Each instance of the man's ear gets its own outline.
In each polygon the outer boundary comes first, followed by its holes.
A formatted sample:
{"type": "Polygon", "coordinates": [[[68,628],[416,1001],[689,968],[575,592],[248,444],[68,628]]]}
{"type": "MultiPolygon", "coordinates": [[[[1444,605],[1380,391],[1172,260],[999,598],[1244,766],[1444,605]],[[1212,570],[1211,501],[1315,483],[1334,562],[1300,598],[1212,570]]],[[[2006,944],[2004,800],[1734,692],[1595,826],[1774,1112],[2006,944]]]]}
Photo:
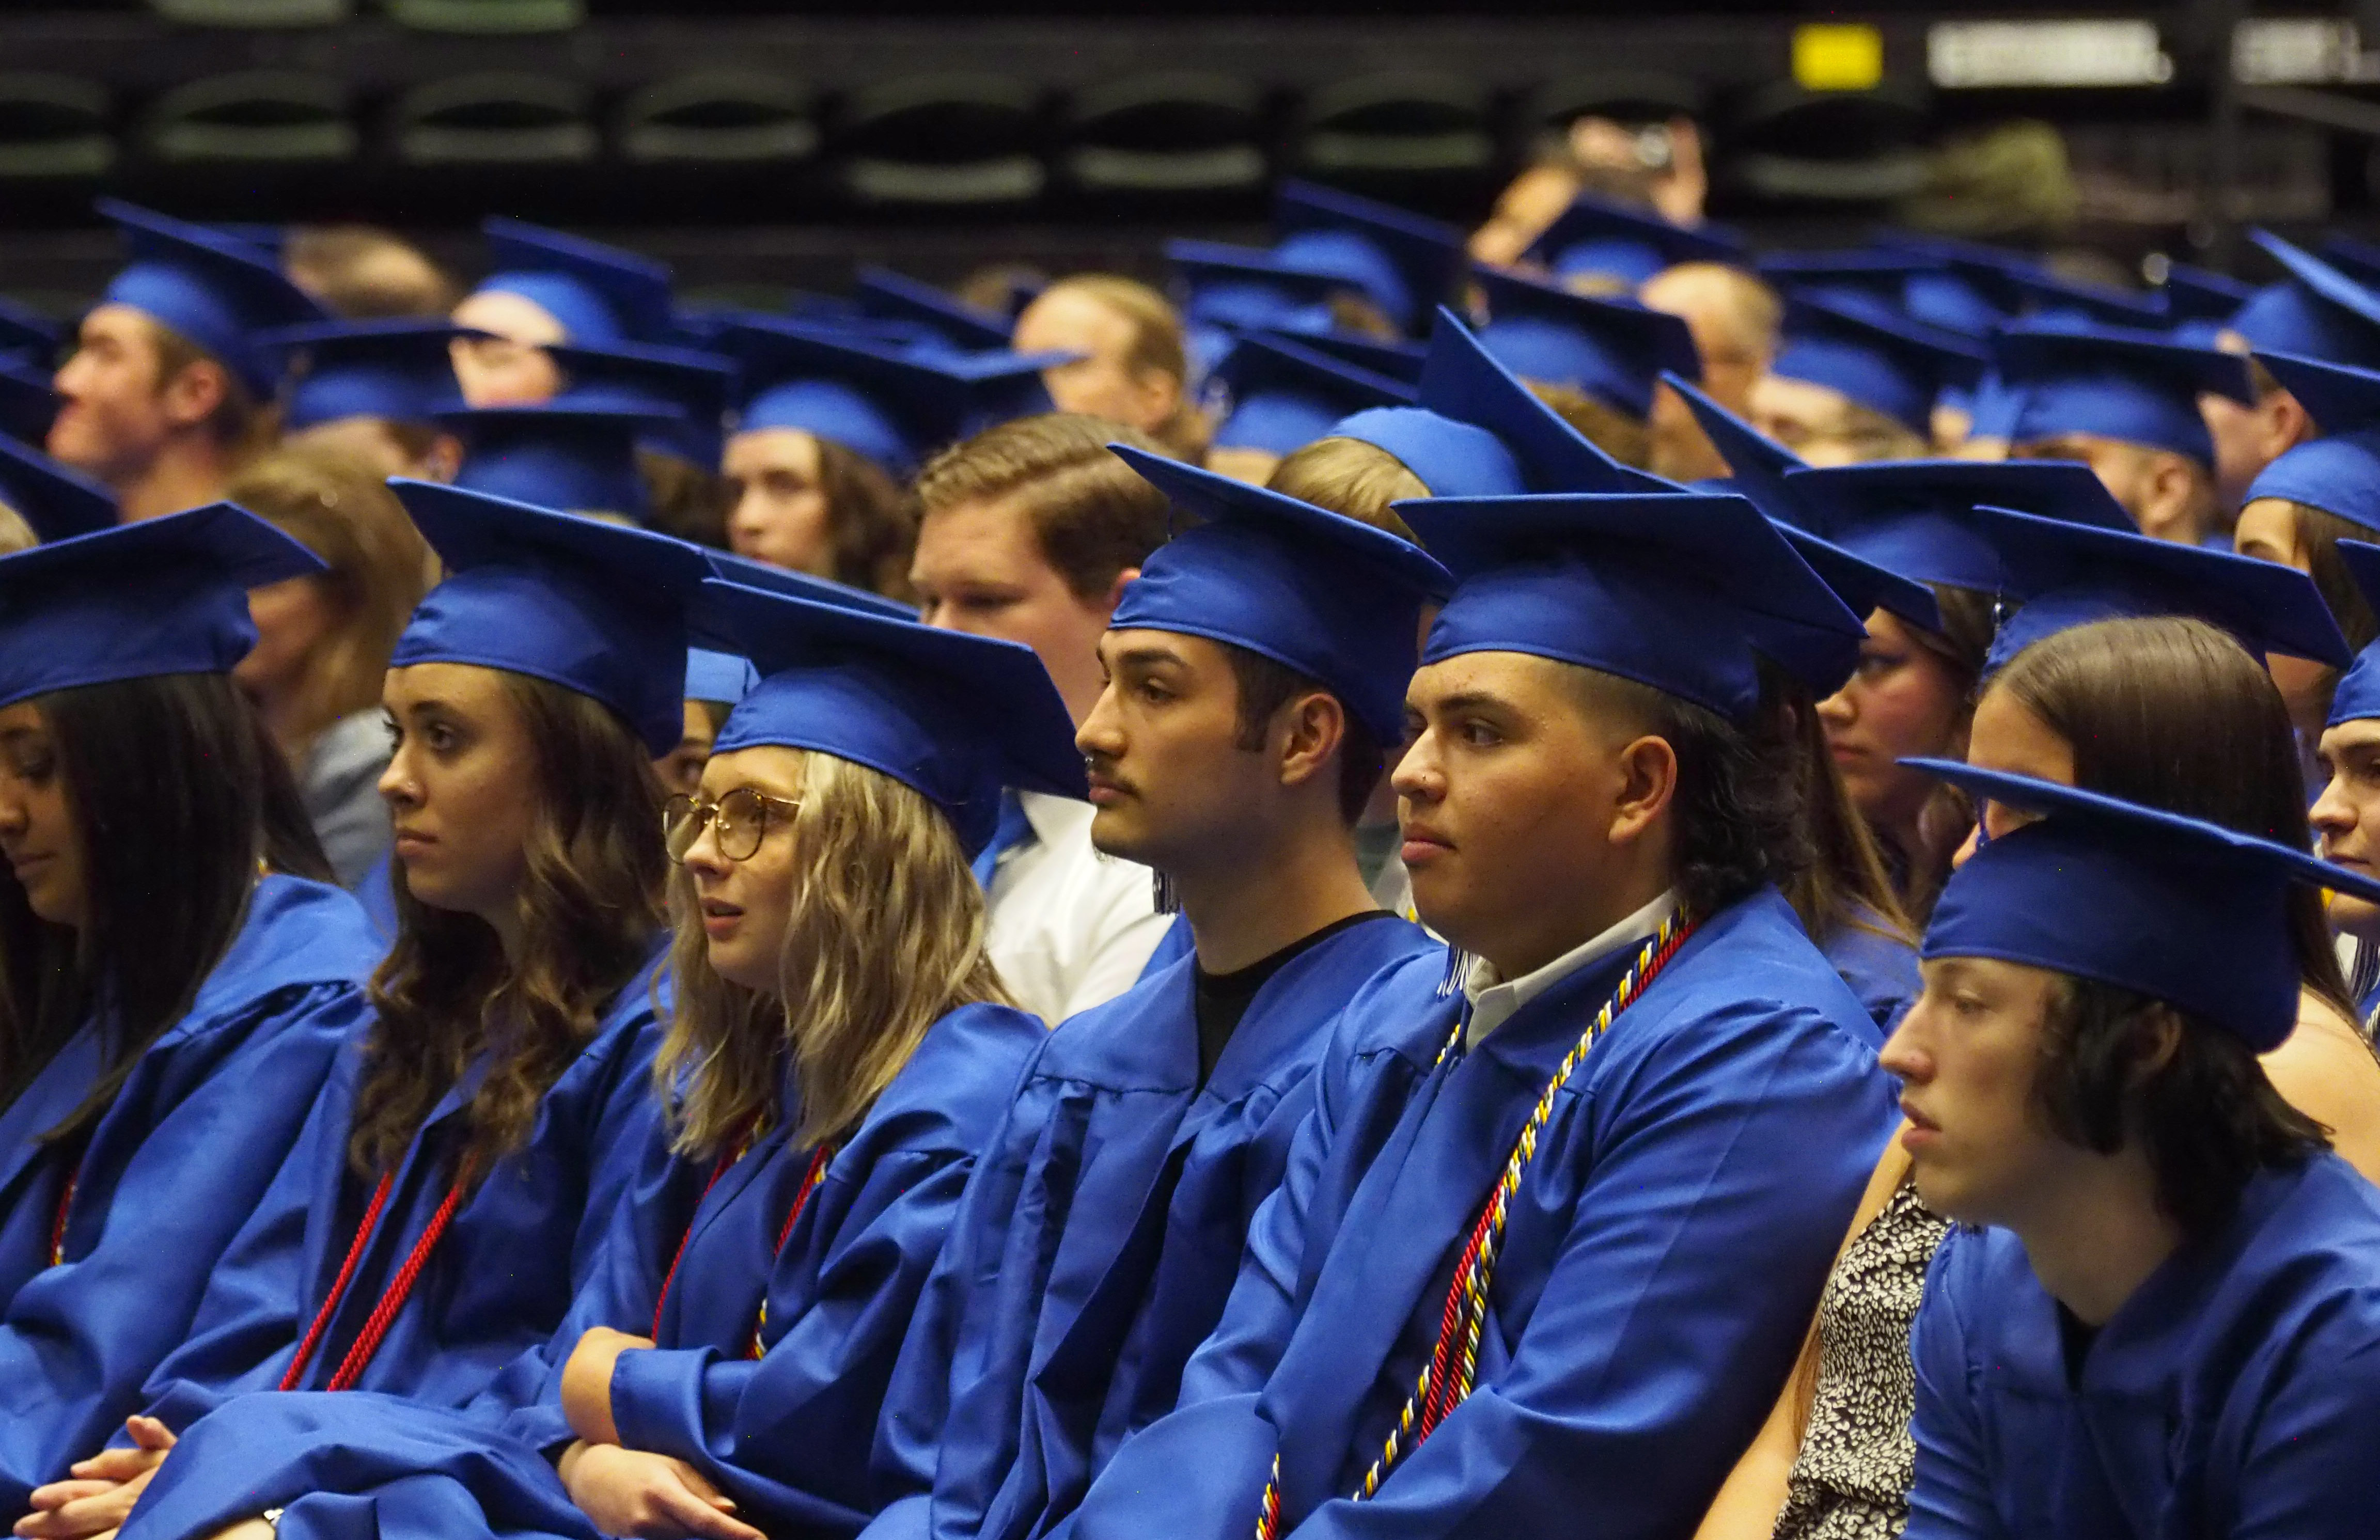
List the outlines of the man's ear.
{"type": "Polygon", "coordinates": [[[2316,436],[2318,430],[2308,412],[2293,394],[2285,390],[2276,390],[2267,394],[2257,405],[2257,416],[2263,430],[2260,448],[2268,459],[2316,436]]]}
{"type": "Polygon", "coordinates": [[[1653,735],[1637,736],[1620,750],[1616,762],[1620,783],[1609,831],[1609,841],[1616,845],[1632,843],[1651,830],[1674,799],[1678,782],[1678,764],[1675,750],[1666,739],[1653,735]]]}
{"type": "Polygon", "coordinates": [[[1125,587],[1140,576],[1141,567],[1128,566],[1120,571],[1106,592],[1097,603],[1103,621],[1110,620],[1121,601],[1125,587]]]}
{"type": "MultiPolygon", "coordinates": [[[[2155,451],[2147,468],[2147,496],[2138,519],[2143,532],[2172,539],[2192,517],[2199,486],[2197,468],[2185,455],[2170,451],[2155,451]]],[[[2185,538],[2194,539],[2199,531],[2192,531],[2185,538]]]]}
{"type": "Polygon", "coordinates": [[[1328,691],[1310,691],[1283,705],[1274,730],[1273,741],[1279,758],[1280,780],[1284,786],[1297,786],[1329,770],[1346,736],[1347,720],[1343,704],[1328,691]]]}
{"type": "Polygon", "coordinates": [[[230,394],[232,384],[226,369],[212,358],[199,358],[188,364],[159,385],[158,398],[168,421],[177,428],[195,428],[212,417],[230,394]]]}

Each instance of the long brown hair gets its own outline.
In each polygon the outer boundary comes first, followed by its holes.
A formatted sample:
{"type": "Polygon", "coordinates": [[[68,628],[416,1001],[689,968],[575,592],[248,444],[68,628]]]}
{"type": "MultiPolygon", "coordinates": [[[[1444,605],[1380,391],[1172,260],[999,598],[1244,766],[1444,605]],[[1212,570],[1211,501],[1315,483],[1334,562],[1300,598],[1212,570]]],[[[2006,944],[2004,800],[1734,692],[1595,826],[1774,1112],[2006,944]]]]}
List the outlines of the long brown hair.
{"type": "Polygon", "coordinates": [[[1811,856],[1781,888],[1810,937],[1820,944],[1847,926],[1911,943],[1917,934],[1894,891],[1875,836],[1853,806],[1807,687],[1779,674],[1774,683],[1786,721],[1780,725],[1791,743],[1801,817],[1811,844],[1811,856]]]}
{"type": "Polygon", "coordinates": [[[699,1158],[724,1149],[737,1135],[791,1113],[777,1099],[789,1063],[799,1090],[797,1143],[813,1144],[846,1136],[903,1067],[934,1022],[964,1003],[1010,1003],[984,951],[986,903],[951,825],[917,791],[879,772],[824,753],[803,754],[799,813],[790,831],[797,850],[796,888],[774,995],[725,981],[710,965],[692,880],[682,869],[674,879],[675,1014],[656,1062],[656,1079],[674,1110],[679,1151],[699,1158]]]}
{"type": "Polygon", "coordinates": [[[243,695],[225,673],[193,673],[129,679],[67,689],[32,697],[51,743],[87,880],[89,913],[85,933],[41,920],[14,876],[0,876],[0,1107],[13,1100],[103,1002],[103,1072],[83,1102],[46,1135],[59,1138],[84,1129],[106,1110],[142,1052],[181,1016],[240,929],[260,866],[322,880],[329,873],[291,776],[243,695]]]}
{"type": "Polygon", "coordinates": [[[666,860],[659,836],[661,791],[643,745],[616,714],[586,696],[536,678],[506,673],[501,678],[535,748],[534,818],[526,845],[518,958],[508,961],[494,930],[478,916],[428,907],[395,883],[399,936],[370,984],[375,1013],[350,1143],[350,1160],[365,1175],[394,1169],[440,1099],[484,1053],[494,1061],[472,1097],[465,1155],[480,1173],[527,1140],[541,1097],[596,1032],[601,1013],[647,963],[662,924],[666,860]]]}
{"type": "MultiPolygon", "coordinates": [[[[2306,561],[2308,572],[2352,650],[2359,653],[2380,637],[2380,620],[2337,550],[2341,540],[2366,541],[2374,535],[2370,528],[2306,503],[2290,502],[2295,544],[2306,561]]],[[[2325,665],[2321,675],[2320,705],[2325,717],[2341,673],[2337,668],[2325,665]]]]}
{"type": "Polygon", "coordinates": [[[908,568],[917,535],[914,512],[901,486],[873,461],[833,441],[818,436],[819,483],[827,502],[832,535],[833,580],[900,600],[909,600],[908,568]]]}
{"type": "MultiPolygon", "coordinates": [[[[1937,784],[1919,816],[1919,849],[1904,851],[1892,848],[1879,837],[1877,848],[1893,877],[1902,913],[1922,931],[1949,874],[1951,860],[1973,820],[1973,807],[1964,794],[1947,784],[1937,784]]],[[[1965,735],[1973,715],[1977,687],[1996,627],[1994,600],[1978,590],[1932,584],[1942,625],[1939,631],[1907,625],[1910,637],[1946,665],[1960,684],[1960,704],[1954,744],[1945,747],[1953,757],[1963,758],[1965,735]]]]}
{"type": "MultiPolygon", "coordinates": [[[[2077,786],[2249,832],[2301,851],[2311,846],[2305,790],[2296,740],[2285,703],[2264,665],[2219,629],[2196,620],[2161,617],[2106,621],[2068,629],[2028,647],[1998,673],[1985,693],[2006,692],[2071,746],[2077,786]]],[[[2297,887],[2290,900],[2303,983],[2350,1021],[2356,1019],[2317,892],[2297,887]]]]}

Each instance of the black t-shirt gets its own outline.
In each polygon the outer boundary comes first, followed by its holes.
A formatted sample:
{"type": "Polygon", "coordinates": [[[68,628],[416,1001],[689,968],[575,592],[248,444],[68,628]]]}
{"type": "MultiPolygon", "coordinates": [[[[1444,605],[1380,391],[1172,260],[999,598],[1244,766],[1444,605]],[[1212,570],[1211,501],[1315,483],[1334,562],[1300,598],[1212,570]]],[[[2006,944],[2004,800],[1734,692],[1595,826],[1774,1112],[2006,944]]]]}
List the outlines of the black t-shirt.
{"type": "Polygon", "coordinates": [[[1373,910],[1348,916],[1309,935],[1242,969],[1225,975],[1213,975],[1195,964],[1194,997],[1200,1064],[1199,1085],[1205,1085],[1256,995],[1273,976],[1302,953],[1340,932],[1362,923],[1392,917],[1385,911],[1373,910]]]}

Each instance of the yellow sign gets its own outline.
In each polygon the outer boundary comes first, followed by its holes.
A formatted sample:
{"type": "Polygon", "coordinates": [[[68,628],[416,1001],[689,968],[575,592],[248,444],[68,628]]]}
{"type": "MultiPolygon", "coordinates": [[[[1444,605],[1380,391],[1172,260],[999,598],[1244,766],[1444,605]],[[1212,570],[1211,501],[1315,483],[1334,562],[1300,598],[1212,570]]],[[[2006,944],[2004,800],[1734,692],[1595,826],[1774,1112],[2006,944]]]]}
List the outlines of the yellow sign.
{"type": "Polygon", "coordinates": [[[1862,24],[1806,24],[1795,29],[1792,43],[1792,73],[1797,85],[1813,91],[1871,90],[1881,83],[1883,77],[1883,39],[1877,28],[1862,24]]]}

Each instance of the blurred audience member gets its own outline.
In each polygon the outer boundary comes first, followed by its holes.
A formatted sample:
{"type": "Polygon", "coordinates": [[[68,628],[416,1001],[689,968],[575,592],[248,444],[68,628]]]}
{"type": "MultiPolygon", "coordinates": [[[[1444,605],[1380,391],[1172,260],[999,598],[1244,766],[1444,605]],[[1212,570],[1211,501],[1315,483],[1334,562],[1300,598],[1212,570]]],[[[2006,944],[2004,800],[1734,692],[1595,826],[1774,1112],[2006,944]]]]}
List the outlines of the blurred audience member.
{"type": "Polygon", "coordinates": [[[367,225],[294,226],[287,235],[282,259],[285,273],[297,286],[311,295],[334,314],[349,319],[444,317],[457,303],[456,287],[448,274],[422,250],[389,231],[367,225]]]}
{"type": "MultiPolygon", "coordinates": [[[[1730,411],[1749,417],[1754,388],[1774,358],[1782,317],[1782,304],[1769,285],[1743,269],[1716,262],[1689,262],[1667,269],[1642,285],[1638,299],[1648,308],[1676,315],[1687,321],[1702,362],[1701,388],[1730,411]]],[[[1687,480],[1728,475],[1725,463],[1677,394],[1663,385],[1655,394],[1651,421],[1653,469],[1673,479],[1687,480]]]]}
{"type": "Polygon", "coordinates": [[[1183,323],[1174,308],[1156,290],[1133,279],[1092,273],[1061,279],[1046,287],[1018,316],[1012,346],[1020,353],[1067,351],[1082,357],[1044,371],[1044,380],[1056,409],[1109,418],[1148,433],[1174,456],[1195,462],[1205,450],[1206,425],[1185,389],[1187,368],[1183,323]]]}

